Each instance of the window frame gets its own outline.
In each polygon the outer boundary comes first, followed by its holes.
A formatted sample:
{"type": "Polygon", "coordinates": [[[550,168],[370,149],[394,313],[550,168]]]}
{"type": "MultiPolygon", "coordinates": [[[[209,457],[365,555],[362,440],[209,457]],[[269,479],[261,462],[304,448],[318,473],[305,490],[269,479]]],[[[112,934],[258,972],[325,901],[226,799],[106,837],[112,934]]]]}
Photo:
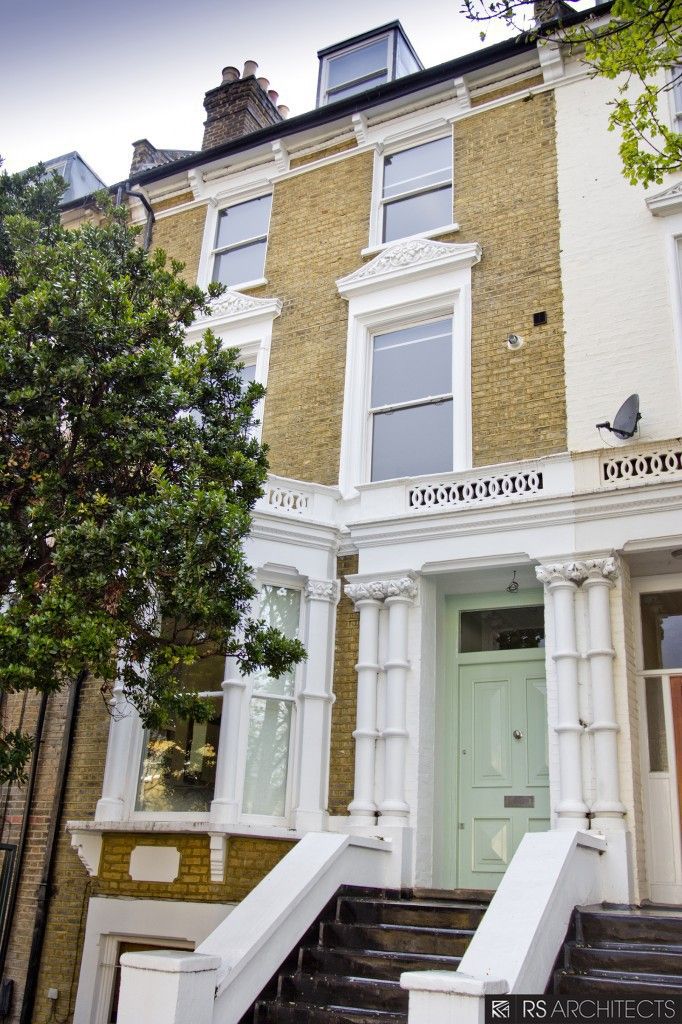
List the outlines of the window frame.
{"type": "MultiPolygon", "coordinates": [[[[372,470],[374,439],[374,417],[383,413],[436,404],[447,401],[452,402],[453,464],[455,460],[455,411],[456,407],[455,382],[454,324],[452,311],[443,316],[436,315],[425,317],[417,317],[398,326],[394,325],[390,327],[390,331],[383,329],[372,330],[369,335],[368,344],[368,353],[369,363],[367,373],[368,399],[366,434],[365,466],[368,483],[378,484],[401,478],[386,477],[374,480],[372,476],[372,470]],[[374,369],[374,340],[378,336],[405,328],[416,327],[445,320],[449,321],[452,364],[451,388],[449,392],[408,401],[373,407],[371,395],[374,369]]],[[[450,468],[441,472],[453,472],[450,468]]]]}
{"type": "Polygon", "coordinates": [[[199,266],[198,279],[199,286],[205,288],[214,280],[215,259],[224,252],[235,251],[257,241],[265,241],[265,248],[262,276],[226,285],[231,290],[254,288],[267,284],[265,273],[265,265],[267,260],[272,214],[272,201],[270,207],[266,234],[249,237],[227,246],[219,247],[217,245],[221,214],[228,210],[269,196],[274,199],[272,187],[268,186],[233,195],[213,208],[207,217],[202,248],[202,259],[199,266]]]}
{"type": "MultiPolygon", "coordinates": [[[[386,39],[387,61],[385,69],[386,77],[386,82],[390,82],[394,73],[396,56],[395,52],[396,46],[395,31],[390,29],[368,39],[360,40],[354,44],[324,56],[321,63],[317,105],[319,107],[327,106],[336,101],[334,97],[330,97],[330,91],[336,92],[355,84],[360,84],[364,81],[370,81],[383,71],[377,71],[349,80],[342,85],[329,88],[329,68],[332,61],[367,47],[382,40],[386,39]]],[[[368,89],[375,87],[368,84],[368,89]]]]}
{"type": "Polygon", "coordinates": [[[372,199],[370,217],[370,228],[368,246],[362,251],[362,255],[371,255],[398,243],[416,238],[436,238],[441,235],[459,231],[459,226],[454,217],[454,203],[455,197],[454,174],[455,165],[454,152],[454,141],[451,125],[440,126],[415,133],[394,141],[390,145],[376,146],[373,173],[372,199]],[[451,143],[451,176],[450,181],[451,219],[449,223],[389,241],[384,241],[384,210],[386,205],[413,195],[424,194],[444,187],[443,184],[415,189],[386,200],[383,194],[384,188],[384,170],[386,158],[442,139],[449,139],[451,143]]]}
{"type": "MultiPolygon", "coordinates": [[[[295,776],[298,761],[297,748],[299,729],[299,696],[303,688],[303,662],[294,666],[293,687],[291,696],[254,692],[253,677],[244,677],[245,684],[241,706],[240,736],[238,756],[239,772],[239,782],[238,786],[240,807],[239,820],[241,824],[265,827],[289,827],[294,815],[294,796],[298,789],[298,780],[295,776]],[[248,748],[250,705],[254,697],[264,697],[271,700],[285,700],[291,703],[291,713],[286,783],[283,815],[248,814],[243,811],[244,794],[248,748]]],[[[304,580],[301,576],[258,571],[257,576],[258,596],[264,586],[283,587],[299,593],[299,619],[297,635],[300,640],[305,637],[307,606],[304,593],[304,580]]],[[[254,617],[259,615],[259,596],[254,600],[253,611],[254,617]]]]}

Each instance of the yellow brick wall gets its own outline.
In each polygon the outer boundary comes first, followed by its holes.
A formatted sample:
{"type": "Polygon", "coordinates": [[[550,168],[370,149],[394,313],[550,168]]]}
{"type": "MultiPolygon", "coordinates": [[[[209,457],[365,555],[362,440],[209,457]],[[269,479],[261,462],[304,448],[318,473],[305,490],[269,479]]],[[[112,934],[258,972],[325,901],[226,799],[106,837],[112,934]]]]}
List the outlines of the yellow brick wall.
{"type": "Polygon", "coordinates": [[[457,122],[454,127],[455,180],[455,220],[460,226],[458,241],[479,241],[484,255],[472,272],[472,396],[474,465],[482,465],[539,456],[566,449],[566,424],[563,349],[564,337],[560,272],[554,95],[546,92],[526,101],[520,100],[457,122]],[[510,331],[525,337],[525,347],[512,353],[504,342],[510,331]],[[532,316],[535,311],[547,312],[547,326],[533,327],[532,316]]]}
{"type": "MultiPolygon", "coordinates": [[[[332,709],[330,756],[329,811],[333,815],[347,814],[347,808],[353,797],[353,789],[355,742],[352,735],[356,722],[356,675],[354,667],[358,656],[359,617],[351,601],[343,593],[337,608],[334,662],[333,688],[336,699],[332,709]]],[[[344,577],[358,573],[358,555],[340,557],[337,562],[337,575],[344,586],[344,577]]]]}
{"type": "Polygon", "coordinates": [[[472,98],[472,107],[480,106],[498,99],[510,96],[516,93],[520,93],[532,87],[543,85],[543,76],[535,76],[527,79],[520,83],[516,83],[499,88],[472,98]]]}
{"type": "Polygon", "coordinates": [[[347,327],[347,303],[339,297],[335,284],[336,279],[355,270],[361,263],[360,253],[368,241],[373,162],[372,153],[363,153],[275,184],[270,234],[266,263],[267,292],[284,300],[283,312],[274,324],[262,439],[270,446],[270,467],[274,474],[332,485],[338,481],[347,327]]]}
{"type": "Polygon", "coordinates": [[[194,197],[192,191],[188,191],[159,201],[152,204],[155,214],[193,201],[194,197]]]}
{"type": "Polygon", "coordinates": [[[172,257],[181,261],[186,265],[182,275],[189,284],[196,284],[207,209],[207,206],[199,206],[156,221],[153,228],[152,249],[162,248],[172,257]]]}
{"type": "Polygon", "coordinates": [[[351,150],[357,147],[357,143],[355,139],[350,139],[326,148],[321,148],[316,152],[299,157],[293,157],[290,161],[290,167],[293,169],[339,153],[351,150]]]}
{"type": "Polygon", "coordinates": [[[70,837],[65,830],[66,821],[92,818],[101,792],[109,725],[109,719],[97,679],[88,679],[81,694],[62,817],[59,826],[54,875],[54,895],[49,909],[33,1020],[38,1024],[49,1020],[70,1021],[75,999],[84,930],[92,881],[70,844],[70,837]],[[46,992],[49,987],[58,988],[59,996],[56,1006],[47,1000],[46,992]]]}
{"type": "Polygon", "coordinates": [[[99,874],[93,881],[93,895],[225,903],[241,901],[289,851],[295,843],[289,841],[254,838],[231,837],[228,842],[225,877],[221,884],[210,880],[209,835],[126,833],[109,833],[104,835],[99,874]],[[176,848],[180,854],[180,864],[178,878],[173,883],[132,881],[129,874],[130,853],[138,845],[176,848]]]}

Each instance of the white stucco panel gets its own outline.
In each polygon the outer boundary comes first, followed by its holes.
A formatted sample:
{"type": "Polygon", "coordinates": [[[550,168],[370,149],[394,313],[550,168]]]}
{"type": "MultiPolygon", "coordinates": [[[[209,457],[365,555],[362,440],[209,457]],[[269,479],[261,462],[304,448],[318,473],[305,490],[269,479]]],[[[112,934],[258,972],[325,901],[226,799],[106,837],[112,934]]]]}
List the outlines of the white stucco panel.
{"type": "Polygon", "coordinates": [[[575,81],[556,90],[558,174],[564,304],[568,430],[569,450],[580,451],[602,447],[595,423],[612,420],[621,403],[633,392],[639,392],[643,417],[640,426],[642,441],[676,437],[682,432],[679,378],[680,371],[673,312],[677,307],[675,266],[671,256],[673,225],[664,218],[653,217],[644,200],[651,193],[627,183],[621,172],[618,134],[607,130],[609,102],[615,96],[616,84],[596,78],[575,81]]]}

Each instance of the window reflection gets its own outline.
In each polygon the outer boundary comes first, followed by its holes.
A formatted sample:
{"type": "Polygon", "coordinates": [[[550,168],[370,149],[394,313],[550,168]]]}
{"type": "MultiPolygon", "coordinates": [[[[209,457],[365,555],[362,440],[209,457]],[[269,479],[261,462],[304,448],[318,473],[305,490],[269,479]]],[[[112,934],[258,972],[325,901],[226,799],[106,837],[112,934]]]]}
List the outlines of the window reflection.
{"type": "Polygon", "coordinates": [[[644,664],[644,669],[669,669],[682,667],[682,591],[671,591],[654,594],[641,594],[641,605],[644,664]]]}

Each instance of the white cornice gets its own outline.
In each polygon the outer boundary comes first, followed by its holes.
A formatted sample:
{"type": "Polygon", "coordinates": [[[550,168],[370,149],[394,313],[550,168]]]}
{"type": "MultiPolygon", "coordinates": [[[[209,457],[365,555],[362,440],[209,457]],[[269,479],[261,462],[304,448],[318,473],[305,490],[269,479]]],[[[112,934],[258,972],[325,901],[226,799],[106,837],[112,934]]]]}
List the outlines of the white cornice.
{"type": "Polygon", "coordinates": [[[479,243],[447,243],[421,238],[399,241],[383,251],[372,260],[353,273],[336,281],[340,295],[345,298],[363,291],[368,291],[386,283],[403,283],[407,280],[440,270],[452,270],[470,267],[481,259],[482,251],[479,243]]]}
{"type": "Polygon", "coordinates": [[[232,289],[227,289],[223,294],[210,302],[211,312],[207,315],[198,316],[190,330],[213,328],[213,327],[256,320],[274,319],[280,315],[282,308],[282,301],[277,298],[260,298],[247,295],[232,289]]]}
{"type": "Polygon", "coordinates": [[[682,181],[655,195],[648,197],[645,201],[652,215],[662,217],[682,212],[682,181]]]}

